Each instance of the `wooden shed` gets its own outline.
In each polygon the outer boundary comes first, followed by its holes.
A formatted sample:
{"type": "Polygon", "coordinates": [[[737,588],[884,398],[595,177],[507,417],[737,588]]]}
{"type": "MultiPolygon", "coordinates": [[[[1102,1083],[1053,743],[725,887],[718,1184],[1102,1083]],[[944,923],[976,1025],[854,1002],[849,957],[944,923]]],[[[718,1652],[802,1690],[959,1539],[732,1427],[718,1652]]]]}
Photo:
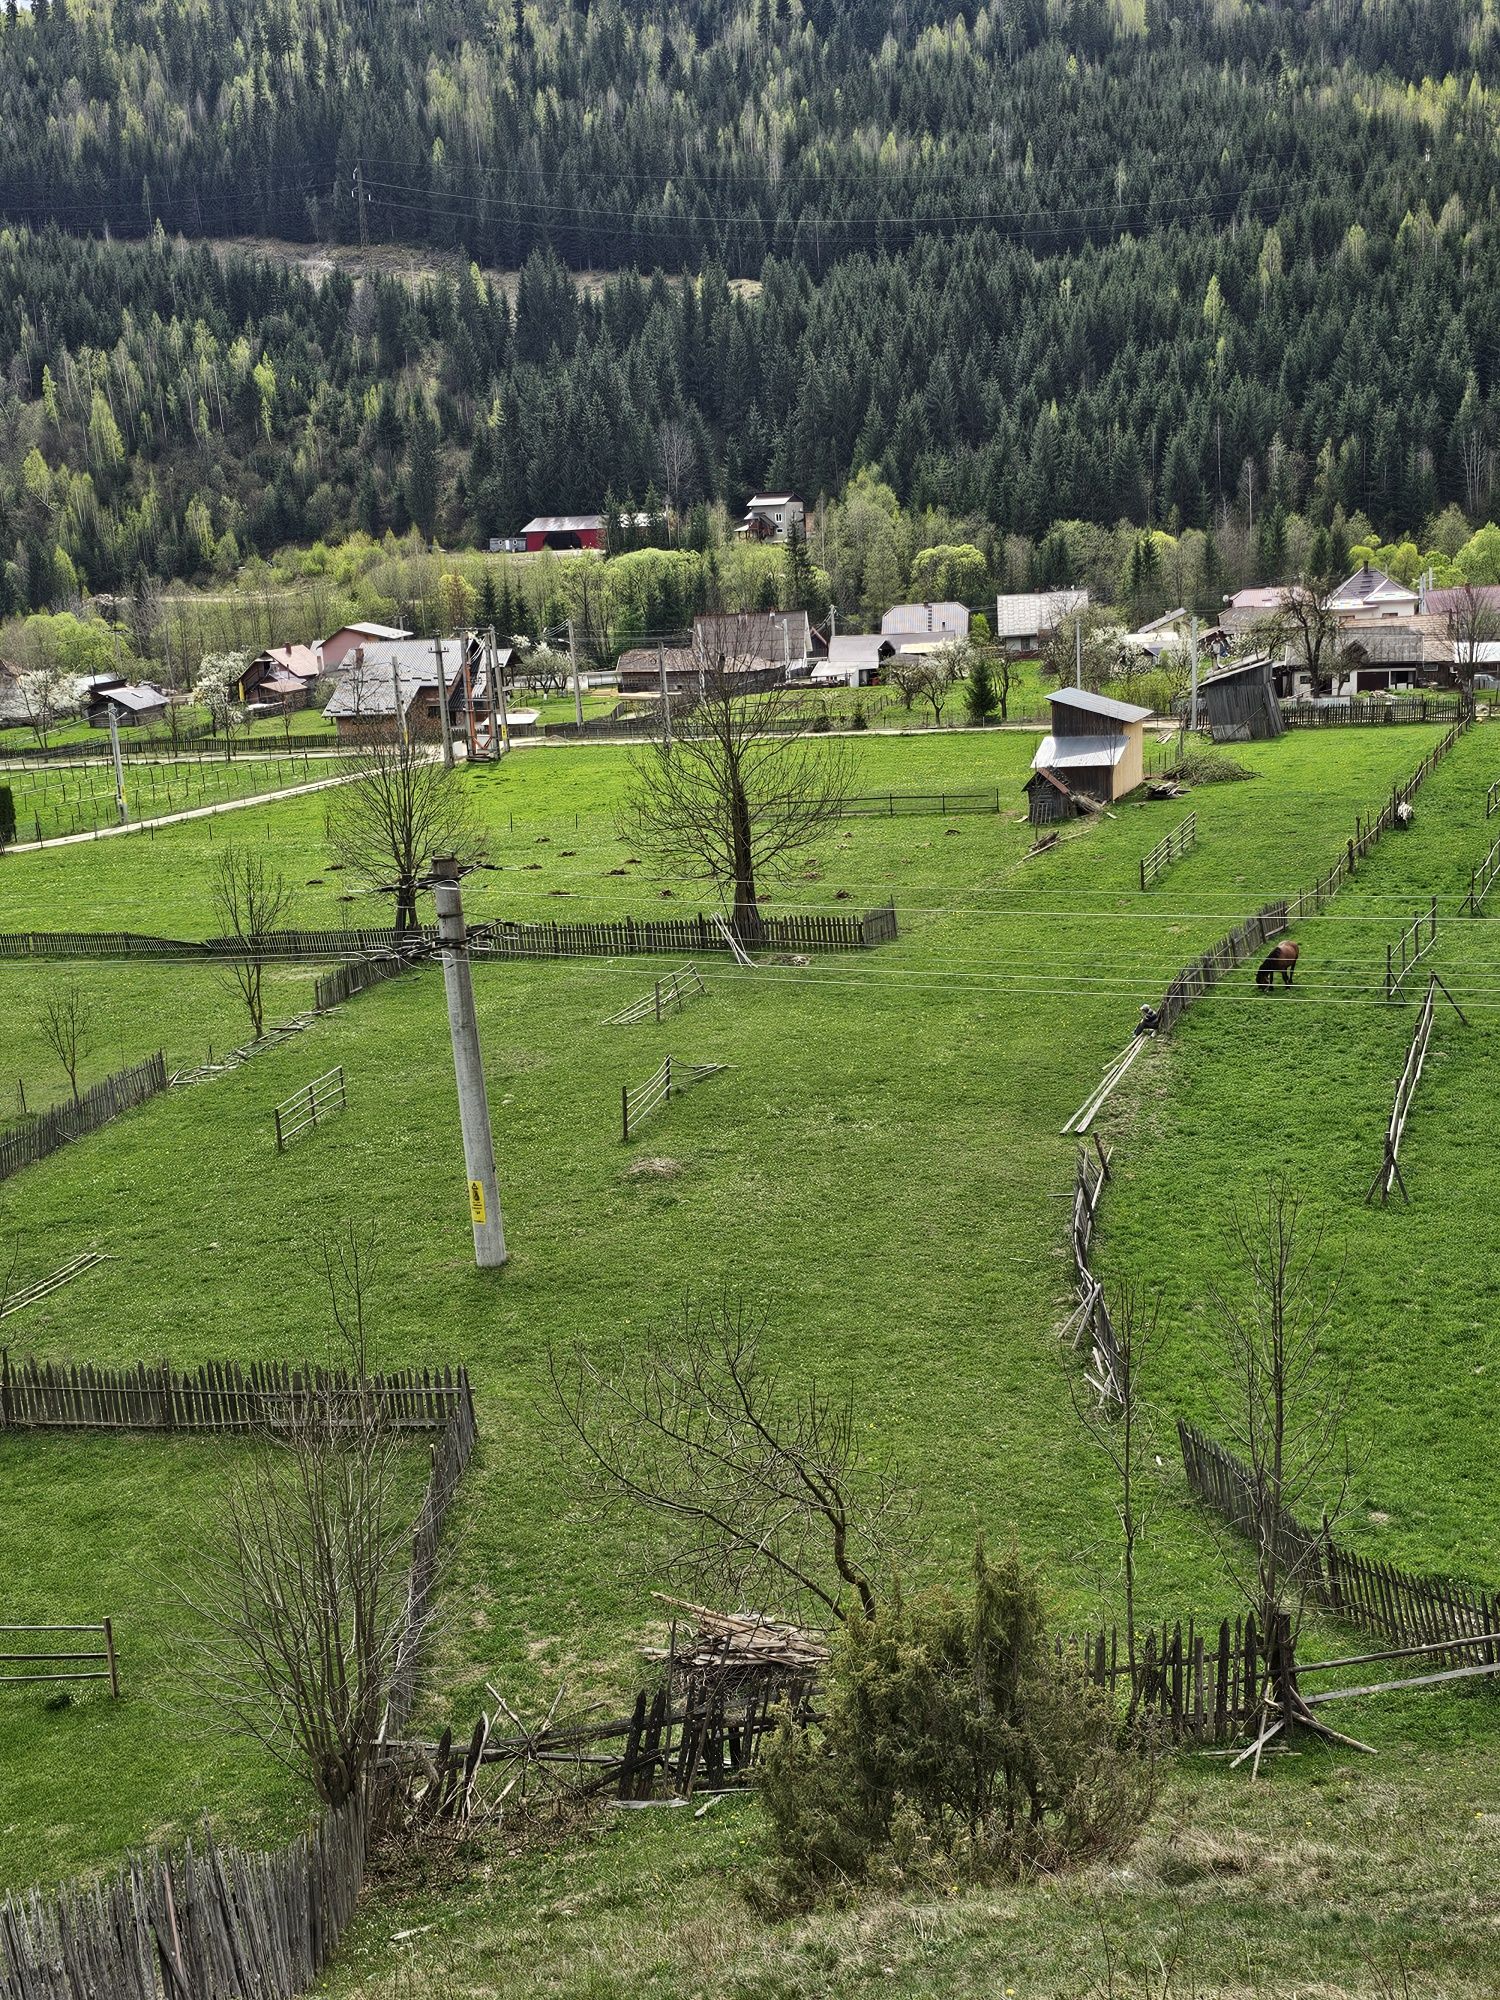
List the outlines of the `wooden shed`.
{"type": "Polygon", "coordinates": [[[1075,816],[1080,808],[1067,786],[1047,770],[1035,770],[1023,788],[1028,796],[1028,819],[1033,826],[1053,824],[1075,816]]]}
{"type": "Polygon", "coordinates": [[[1144,774],[1144,726],[1152,710],[1081,689],[1061,688],[1049,695],[1052,728],[1033,757],[1033,773],[1047,773],[1071,794],[1106,804],[1123,797],[1142,783],[1144,774]]]}
{"type": "Polygon", "coordinates": [[[1285,731],[1272,679],[1273,669],[1269,657],[1262,655],[1226,666],[1204,677],[1199,684],[1201,714],[1215,742],[1275,739],[1285,731]]]}

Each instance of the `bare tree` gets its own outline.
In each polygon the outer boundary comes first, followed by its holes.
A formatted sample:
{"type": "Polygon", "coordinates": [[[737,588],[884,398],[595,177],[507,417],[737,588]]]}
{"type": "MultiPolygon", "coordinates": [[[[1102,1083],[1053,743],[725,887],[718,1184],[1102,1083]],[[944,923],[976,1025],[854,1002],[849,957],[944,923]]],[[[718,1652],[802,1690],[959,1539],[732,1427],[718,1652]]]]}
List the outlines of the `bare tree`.
{"type": "Polygon", "coordinates": [[[40,1026],[42,1037],[66,1073],[75,1105],[80,1099],[78,1073],[90,1050],[92,1029],[91,1012],[87,998],[75,980],[69,980],[64,986],[49,993],[44,1002],[40,1026]]]}
{"type": "Polygon", "coordinates": [[[1115,1503],[1122,1537],[1122,1564],[1132,1711],[1137,1697],[1136,1555],[1154,1509],[1157,1493],[1145,1472],[1146,1456],[1153,1446],[1153,1429],[1141,1384],[1155,1340],[1160,1307],[1156,1300],[1148,1308],[1130,1287],[1120,1290],[1111,1319],[1116,1357],[1111,1378],[1115,1394],[1104,1402],[1069,1369],[1066,1376],[1070,1399],[1080,1426],[1111,1466],[1117,1483],[1115,1503]]]}
{"type": "Polygon", "coordinates": [[[397,930],[403,932],[417,928],[416,901],[418,886],[436,855],[451,854],[470,862],[483,852],[483,840],[470,809],[464,780],[406,732],[386,733],[373,724],[354,751],[350,766],[356,775],[329,795],[327,835],[338,861],[368,881],[395,893],[397,930]]]}
{"type": "Polygon", "coordinates": [[[371,1250],[352,1228],[322,1249],[341,1366],[315,1393],[271,1411],[247,1463],[231,1480],[214,1529],[192,1555],[184,1598],[200,1629],[195,1675],[220,1715],[310,1781],[319,1798],[335,1806],[357,1791],[380,1732],[390,1675],[400,1647],[412,1639],[404,1577],[408,1521],[401,1505],[401,1442],[370,1389],[365,1308],[371,1250]]]}
{"type": "Polygon", "coordinates": [[[73,679],[56,665],[44,664],[22,674],[16,685],[24,715],[39,748],[47,749],[56,723],[72,706],[73,679]]]}
{"type": "Polygon", "coordinates": [[[697,1596],[710,1595],[767,1610],[772,1594],[789,1592],[834,1618],[874,1615],[880,1570],[908,1549],[915,1504],[892,1467],[869,1462],[851,1396],[810,1381],[794,1389],[760,1363],[758,1346],[766,1330],[765,1316],[728,1294],[704,1308],[686,1302],[675,1345],[651,1346],[640,1359],[605,1370],[580,1348],[562,1359],[549,1351],[549,1367],[566,1455],[582,1496],[600,1507],[644,1513],[659,1529],[657,1559],[697,1596]]]}
{"type": "Polygon", "coordinates": [[[1082,606],[1056,616],[1041,645],[1041,673],[1061,685],[1072,685],[1080,676],[1083,688],[1096,692],[1117,675],[1121,659],[1120,630],[1117,621],[1100,607],[1082,606]]]}
{"type": "Polygon", "coordinates": [[[1283,594],[1278,610],[1262,626],[1268,650],[1288,652],[1306,668],[1315,694],[1324,692],[1331,682],[1340,647],[1339,619],[1330,604],[1335,582],[1329,575],[1306,571],[1283,594]]]}
{"type": "Polygon", "coordinates": [[[732,930],[743,945],[762,935],[757,885],[784,867],[841,814],[852,780],[853,762],[845,744],[811,743],[794,691],[781,684],[764,685],[779,664],[756,649],[757,619],[726,616],[698,620],[691,655],[698,677],[697,703],[663,740],[633,758],[632,782],[622,817],[622,830],[670,870],[713,883],[730,916],[732,930]]]}
{"type": "Polygon", "coordinates": [[[1462,686],[1471,688],[1475,673],[1485,662],[1484,649],[1500,639],[1500,615],[1495,608],[1493,590],[1467,583],[1453,594],[1444,621],[1446,634],[1452,644],[1454,673],[1462,686]]]}
{"type": "Polygon", "coordinates": [[[694,470],[694,444],[690,429],[678,418],[665,418],[660,425],[657,434],[657,444],[668,507],[672,517],[674,534],[683,489],[694,470]]]}
{"type": "Polygon", "coordinates": [[[912,679],[916,698],[925,701],[933,711],[935,723],[940,725],[943,711],[959,681],[967,677],[975,656],[975,650],[967,638],[943,643],[917,663],[912,679]]]}
{"type": "Polygon", "coordinates": [[[217,856],[210,890],[219,934],[237,946],[231,967],[233,981],[246,1005],[255,1038],[261,1036],[263,1025],[264,940],[283,927],[293,899],[284,877],[253,848],[229,846],[217,856]]]}
{"type": "Polygon", "coordinates": [[[1233,1228],[1245,1281],[1243,1297],[1211,1289],[1230,1368],[1232,1395],[1223,1412],[1226,1440],[1248,1468],[1245,1527],[1251,1546],[1250,1567],[1235,1576],[1264,1633],[1273,1633],[1284,1614],[1295,1634],[1318,1567],[1318,1540],[1298,1535],[1291,1524],[1316,1501],[1330,1520],[1342,1509],[1350,1472],[1341,1429],[1348,1399],[1348,1377],[1325,1350],[1324,1338],[1342,1272],[1326,1282],[1320,1274],[1323,1229],[1319,1225],[1303,1241],[1301,1201],[1275,1176],[1248,1208],[1233,1209],[1233,1228]]]}

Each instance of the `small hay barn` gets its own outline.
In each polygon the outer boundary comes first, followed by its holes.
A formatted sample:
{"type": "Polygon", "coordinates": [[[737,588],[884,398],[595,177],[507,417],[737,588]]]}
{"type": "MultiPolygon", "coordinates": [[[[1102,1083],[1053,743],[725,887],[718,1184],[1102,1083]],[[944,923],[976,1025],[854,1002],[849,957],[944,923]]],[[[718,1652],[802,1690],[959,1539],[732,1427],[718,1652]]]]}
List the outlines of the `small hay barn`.
{"type": "Polygon", "coordinates": [[[1268,656],[1258,656],[1220,669],[1204,677],[1198,685],[1203,716],[1214,742],[1265,740],[1278,738],[1285,731],[1272,680],[1272,664],[1268,656]]]}
{"type": "MultiPolygon", "coordinates": [[[[1033,774],[1045,774],[1070,794],[1105,805],[1123,797],[1142,783],[1144,774],[1144,725],[1152,710],[1082,690],[1062,688],[1049,696],[1052,728],[1033,757],[1033,774]]],[[[1059,816],[1047,800],[1048,787],[1027,783],[1032,822],[1059,816]]]]}

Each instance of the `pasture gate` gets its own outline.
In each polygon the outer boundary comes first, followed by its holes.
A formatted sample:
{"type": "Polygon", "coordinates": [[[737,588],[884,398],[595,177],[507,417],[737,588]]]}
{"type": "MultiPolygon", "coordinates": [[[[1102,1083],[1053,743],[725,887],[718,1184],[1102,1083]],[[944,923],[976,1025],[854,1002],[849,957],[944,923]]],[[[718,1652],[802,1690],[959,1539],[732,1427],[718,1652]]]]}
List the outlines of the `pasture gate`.
{"type": "Polygon", "coordinates": [[[0,1643],[26,1643],[30,1651],[0,1653],[0,1667],[41,1668],[39,1672],[0,1672],[0,1685],[107,1680],[112,1697],[119,1698],[120,1688],[112,1620],[107,1617],[95,1624],[0,1625],[0,1643]],[[68,1639],[71,1645],[61,1650],[41,1645],[56,1636],[68,1639]],[[79,1651],[76,1643],[87,1637],[97,1637],[97,1646],[79,1651]]]}
{"type": "Polygon", "coordinates": [[[321,1120],[326,1121],[334,1112],[348,1109],[344,1065],[338,1065],[318,1077],[273,1108],[277,1152],[284,1152],[290,1141],[304,1131],[316,1128],[321,1120]]]}

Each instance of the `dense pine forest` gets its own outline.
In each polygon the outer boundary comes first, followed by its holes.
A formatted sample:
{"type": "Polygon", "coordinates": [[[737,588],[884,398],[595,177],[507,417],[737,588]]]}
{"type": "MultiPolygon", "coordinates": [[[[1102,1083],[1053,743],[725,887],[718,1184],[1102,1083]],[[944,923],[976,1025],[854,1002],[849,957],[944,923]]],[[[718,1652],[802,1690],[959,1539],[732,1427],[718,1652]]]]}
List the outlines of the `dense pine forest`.
{"type": "Polygon", "coordinates": [[[111,0],[13,0],[0,29],[0,398],[0,616],[155,574],[198,578],[291,541],[410,528],[451,543],[513,532],[532,511],[597,510],[608,496],[738,504],[757,485],[834,496],[863,467],[913,509],[940,509],[1043,548],[1056,520],[1237,532],[1290,515],[1413,533],[1453,503],[1476,525],[1491,512],[1500,275],[1495,194],[1497,27],[1491,13],[1443,0],[1250,8],[1225,0],[978,4],[973,0],[487,0],[111,0]],[[414,288],[389,277],[311,279],[190,242],[255,233],[306,241],[403,241],[461,253],[453,272],[414,288]],[[585,268],[617,275],[583,292],[568,273],[585,268]]]}

